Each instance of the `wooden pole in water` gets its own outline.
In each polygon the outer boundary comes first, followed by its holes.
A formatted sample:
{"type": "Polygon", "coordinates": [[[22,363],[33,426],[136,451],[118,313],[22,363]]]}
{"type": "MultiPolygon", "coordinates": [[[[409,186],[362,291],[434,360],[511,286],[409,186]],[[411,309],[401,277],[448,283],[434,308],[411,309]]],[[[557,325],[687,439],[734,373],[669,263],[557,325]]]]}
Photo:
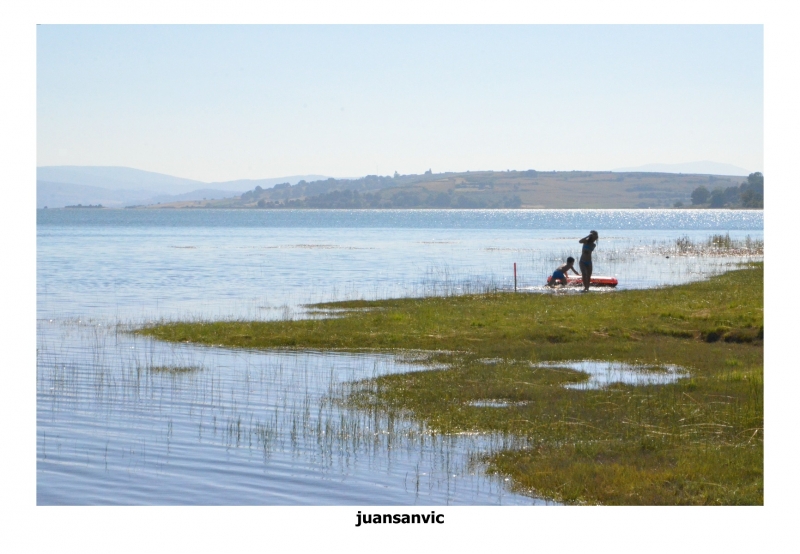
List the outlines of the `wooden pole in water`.
{"type": "Polygon", "coordinates": [[[517,265],[515,261],[514,266],[514,289],[516,293],[517,291],[517,265]]]}

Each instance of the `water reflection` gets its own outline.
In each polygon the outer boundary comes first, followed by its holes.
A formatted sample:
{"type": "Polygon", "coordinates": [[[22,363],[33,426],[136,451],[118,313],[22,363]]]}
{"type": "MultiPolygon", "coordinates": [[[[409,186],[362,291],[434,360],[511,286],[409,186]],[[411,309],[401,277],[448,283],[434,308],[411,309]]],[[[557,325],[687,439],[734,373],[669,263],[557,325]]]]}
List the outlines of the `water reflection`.
{"type": "Polygon", "coordinates": [[[589,378],[582,382],[563,384],[565,388],[585,390],[590,389],[599,389],[614,383],[620,383],[640,386],[647,385],[662,385],[672,383],[683,377],[688,377],[688,372],[679,366],[668,364],[661,365],[643,364],[638,365],[621,362],[614,362],[590,360],[582,360],[578,361],[556,362],[544,362],[530,365],[534,367],[565,368],[589,374],[589,378]]]}
{"type": "Polygon", "coordinates": [[[39,504],[405,504],[530,504],[542,502],[506,491],[500,478],[485,475],[482,466],[475,461],[480,454],[520,444],[499,435],[440,435],[409,419],[346,408],[341,400],[352,382],[392,372],[417,370],[422,367],[384,355],[361,356],[313,353],[269,353],[165,344],[123,333],[114,327],[81,323],[42,322],[40,326],[37,379],[38,459],[37,499],[39,504]]]}

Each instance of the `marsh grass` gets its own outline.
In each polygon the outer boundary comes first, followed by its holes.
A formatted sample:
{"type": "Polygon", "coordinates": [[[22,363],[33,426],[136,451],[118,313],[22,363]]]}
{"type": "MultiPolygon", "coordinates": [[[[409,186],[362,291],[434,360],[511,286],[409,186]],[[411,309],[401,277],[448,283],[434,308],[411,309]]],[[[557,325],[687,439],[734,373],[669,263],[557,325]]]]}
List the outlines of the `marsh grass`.
{"type": "Polygon", "coordinates": [[[189,374],[199,372],[204,369],[200,366],[169,365],[148,366],[149,371],[155,373],[176,375],[189,374]]]}
{"type": "Polygon", "coordinates": [[[299,479],[319,480],[319,489],[286,489],[286,493],[301,502],[311,498],[318,503],[341,503],[353,494],[351,487],[344,497],[328,496],[326,490],[331,474],[361,475],[358,480],[384,468],[403,484],[403,470],[413,461],[416,467],[409,472],[405,485],[418,491],[407,499],[411,503],[446,504],[454,500],[496,503],[500,497],[509,498],[495,477],[475,476],[463,468],[472,451],[486,452],[484,436],[471,441],[435,434],[413,420],[353,408],[343,400],[351,382],[409,369],[396,366],[400,358],[422,369],[430,353],[410,351],[406,356],[362,356],[224,351],[151,341],[122,332],[117,343],[115,335],[120,326],[94,327],[72,323],[52,326],[49,334],[43,334],[37,349],[37,383],[39,408],[48,415],[57,414],[60,431],[40,422],[38,460],[53,463],[66,459],[79,463],[90,479],[81,489],[91,495],[104,494],[117,503],[131,502],[144,493],[150,501],[192,502],[194,490],[165,492],[170,486],[152,486],[151,476],[163,485],[164,463],[180,464],[182,478],[196,474],[201,482],[215,481],[221,492],[203,496],[204,502],[237,503],[246,488],[251,502],[261,502],[270,481],[268,465],[275,462],[293,464],[299,479]],[[108,482],[108,472],[128,474],[131,463],[137,464],[137,481],[146,491],[135,484],[118,489],[108,482]],[[218,459],[219,446],[225,449],[224,461],[209,473],[208,460],[218,459]],[[194,374],[171,373],[191,366],[203,370],[194,374]],[[79,414],[75,419],[66,417],[73,409],[79,414]],[[86,417],[90,413],[101,414],[101,419],[86,417]],[[65,343],[63,333],[75,340],[65,343]]]}
{"type": "Polygon", "coordinates": [[[665,245],[660,247],[661,250],[678,255],[707,256],[763,256],[764,248],[764,243],[762,239],[752,239],[749,235],[743,239],[732,239],[728,233],[724,234],[713,234],[704,241],[694,241],[689,236],[680,237],[674,241],[674,245],[665,245]]]}
{"type": "Polygon", "coordinates": [[[500,293],[318,304],[315,308],[344,310],[338,318],[263,322],[179,322],[146,327],[137,332],[163,340],[252,348],[285,348],[357,351],[432,352],[418,359],[431,370],[382,376],[350,383],[340,392],[343,404],[370,414],[413,418],[432,431],[447,436],[468,433],[495,433],[510,440],[496,449],[478,456],[492,472],[512,477],[512,489],[540,497],[580,504],[763,504],[763,266],[753,263],[749,267],[690,284],[659,289],[620,291],[613,294],[539,295],[500,293]],[[562,362],[571,360],[601,360],[649,366],[677,365],[688,370],[688,375],[672,384],[637,386],[615,383],[600,389],[577,390],[563,385],[585,382],[589,375],[568,367],[548,367],[540,362],[562,362]]]}

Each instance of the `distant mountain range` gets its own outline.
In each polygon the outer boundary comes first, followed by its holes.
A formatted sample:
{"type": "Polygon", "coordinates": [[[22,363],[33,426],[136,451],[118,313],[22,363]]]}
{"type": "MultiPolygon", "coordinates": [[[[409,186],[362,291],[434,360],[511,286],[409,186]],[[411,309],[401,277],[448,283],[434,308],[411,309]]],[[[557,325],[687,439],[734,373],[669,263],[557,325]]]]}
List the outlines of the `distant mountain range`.
{"type": "Polygon", "coordinates": [[[301,181],[314,181],[328,178],[321,175],[302,175],[250,180],[246,179],[222,182],[205,182],[131,168],[111,166],[44,166],[37,168],[37,208],[47,207],[52,208],[81,204],[101,204],[106,207],[121,207],[134,205],[208,199],[208,200],[232,197],[259,186],[265,189],[281,183],[295,184],[301,181]]]}
{"type": "Polygon", "coordinates": [[[752,172],[743,168],[729,164],[721,163],[710,161],[698,161],[694,162],[673,164],[650,164],[634,167],[617,168],[612,170],[614,172],[643,172],[697,174],[718,175],[747,176],[752,172]]]}

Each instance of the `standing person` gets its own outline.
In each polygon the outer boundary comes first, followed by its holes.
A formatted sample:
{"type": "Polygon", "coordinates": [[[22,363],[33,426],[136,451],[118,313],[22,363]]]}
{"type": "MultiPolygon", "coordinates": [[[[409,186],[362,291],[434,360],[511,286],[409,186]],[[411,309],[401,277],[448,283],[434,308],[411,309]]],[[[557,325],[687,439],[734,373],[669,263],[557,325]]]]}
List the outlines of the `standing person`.
{"type": "Polygon", "coordinates": [[[579,240],[579,243],[583,244],[579,266],[581,271],[584,288],[584,292],[588,292],[592,273],[592,253],[596,246],[596,243],[599,237],[597,231],[592,230],[589,235],[579,240]]]}

